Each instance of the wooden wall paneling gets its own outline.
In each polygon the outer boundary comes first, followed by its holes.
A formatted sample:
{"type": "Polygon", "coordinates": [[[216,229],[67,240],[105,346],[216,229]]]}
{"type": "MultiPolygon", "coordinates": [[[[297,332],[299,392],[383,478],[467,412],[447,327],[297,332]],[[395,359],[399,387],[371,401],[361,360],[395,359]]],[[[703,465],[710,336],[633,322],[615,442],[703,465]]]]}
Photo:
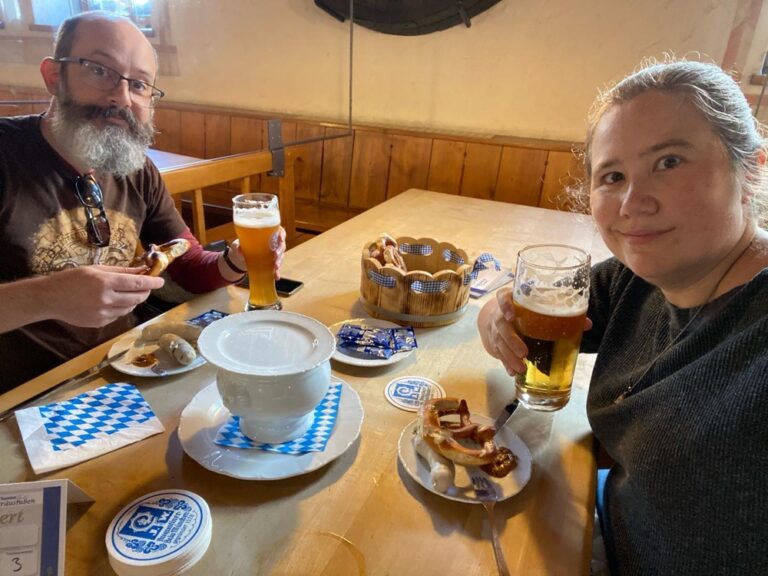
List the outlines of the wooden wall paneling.
{"type": "Polygon", "coordinates": [[[349,207],[367,209],[386,200],[391,145],[389,136],[379,131],[356,130],[354,139],[349,201],[349,207]]]}
{"type": "MultiPolygon", "coordinates": [[[[349,202],[349,192],[354,134],[349,136],[324,141],[323,146],[322,171],[320,195],[320,202],[327,205],[347,207],[349,202]]],[[[345,133],[346,129],[326,127],[325,132],[326,137],[345,133]]]]}
{"type": "Polygon", "coordinates": [[[427,189],[434,191],[459,195],[461,188],[461,183],[467,143],[460,141],[433,139],[432,148],[429,165],[429,171],[427,189]]]}
{"type": "Polygon", "coordinates": [[[49,95],[25,91],[13,88],[9,88],[0,90],[0,116],[19,116],[24,115],[37,114],[47,109],[47,103],[35,104],[3,104],[3,101],[11,101],[15,102],[33,100],[47,99],[49,95]]]}
{"type": "Polygon", "coordinates": [[[256,151],[263,149],[263,136],[264,124],[262,120],[257,118],[238,116],[231,117],[230,134],[230,148],[232,154],[256,151]]]}
{"type": "Polygon", "coordinates": [[[482,144],[470,142],[467,146],[460,195],[493,200],[497,181],[501,157],[502,147],[497,145],[482,144]]]}
{"type": "Polygon", "coordinates": [[[220,158],[230,155],[231,151],[231,116],[227,114],[219,114],[205,113],[205,158],[220,158]]]}
{"type": "Polygon", "coordinates": [[[205,158],[205,113],[182,110],[180,122],[180,148],[179,152],[182,154],[199,158],[205,158]]]}
{"type": "MultiPolygon", "coordinates": [[[[257,118],[238,116],[233,116],[231,120],[230,139],[230,148],[232,154],[236,154],[261,150],[263,149],[263,140],[264,124],[263,120],[257,118]]],[[[250,177],[250,191],[257,192],[261,190],[261,174],[255,174],[250,177]]]]}
{"type": "Polygon", "coordinates": [[[181,112],[177,110],[160,107],[155,110],[154,119],[156,130],[153,147],[165,151],[175,153],[182,153],[181,140],[181,112]]]}
{"type": "Polygon", "coordinates": [[[430,158],[432,150],[432,140],[427,138],[391,135],[391,155],[386,197],[390,198],[410,188],[427,189],[428,185],[430,158]]]}
{"type": "Polygon", "coordinates": [[[569,198],[564,193],[564,187],[574,185],[578,179],[583,178],[583,172],[575,155],[571,152],[549,151],[543,186],[539,206],[552,209],[569,209],[569,198]]]}
{"type": "MultiPolygon", "coordinates": [[[[276,194],[279,192],[280,178],[275,176],[270,176],[264,173],[261,178],[261,191],[276,194]]],[[[282,122],[281,131],[283,143],[296,140],[296,123],[292,122],[282,122]]],[[[265,120],[264,125],[264,136],[263,149],[268,151],[269,147],[267,122],[265,120]]]]}
{"type": "MultiPolygon", "coordinates": [[[[320,141],[301,145],[301,151],[296,157],[294,170],[295,188],[295,195],[297,199],[319,202],[322,176],[323,142],[320,141]]],[[[305,123],[298,123],[296,129],[296,141],[322,137],[324,133],[324,127],[305,123]]]]}
{"type": "Polygon", "coordinates": [[[548,151],[505,146],[503,149],[494,199],[500,201],[508,202],[538,207],[547,163],[548,151]]]}

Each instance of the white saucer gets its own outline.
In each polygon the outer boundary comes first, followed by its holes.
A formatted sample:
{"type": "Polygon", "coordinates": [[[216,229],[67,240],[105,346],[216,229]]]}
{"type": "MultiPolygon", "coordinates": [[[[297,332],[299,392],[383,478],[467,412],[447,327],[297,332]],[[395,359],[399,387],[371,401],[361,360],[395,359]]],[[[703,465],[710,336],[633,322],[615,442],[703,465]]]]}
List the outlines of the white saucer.
{"type": "Polygon", "coordinates": [[[215,381],[201,390],[183,410],[178,429],[178,436],[185,452],[205,468],[221,474],[247,480],[276,480],[300,475],[316,470],[340,456],[352,445],[359,435],[364,416],[362,404],[356,391],[338,378],[332,376],[332,381],[342,383],[342,392],[336,424],[324,451],[295,455],[280,454],[253,449],[240,449],[221,446],[214,443],[217,432],[230,416],[230,412],[223,405],[215,381]]]}
{"type": "Polygon", "coordinates": [[[129,375],[143,377],[159,377],[188,372],[205,364],[205,360],[199,353],[193,362],[188,365],[181,365],[167,353],[159,348],[157,342],[146,342],[140,339],[142,329],[135,329],[125,335],[113,344],[108,353],[108,358],[126,349],[131,348],[124,356],[111,363],[112,367],[121,372],[129,375]],[[142,367],[132,364],[132,360],[142,354],[151,354],[155,355],[158,362],[152,366],[142,367]]]}
{"type": "MultiPolygon", "coordinates": [[[[336,361],[350,365],[356,366],[369,367],[384,366],[396,363],[408,357],[413,353],[413,349],[393,354],[390,358],[374,358],[363,354],[353,355],[345,352],[340,349],[337,342],[336,349],[331,357],[336,361]]],[[[372,318],[356,318],[346,320],[332,324],[329,328],[335,337],[336,337],[342,325],[349,323],[365,327],[384,328],[401,328],[401,325],[388,321],[372,318]]]]}
{"type": "MultiPolygon", "coordinates": [[[[398,456],[405,469],[412,478],[427,490],[445,498],[456,501],[475,504],[481,504],[480,500],[476,497],[470,480],[465,467],[455,464],[455,484],[445,493],[438,492],[432,488],[429,468],[425,461],[415,452],[411,439],[418,420],[413,420],[403,430],[398,441],[398,456]]],[[[509,448],[518,458],[517,467],[509,474],[502,478],[497,478],[486,475],[491,482],[495,485],[499,501],[507,499],[519,493],[530,480],[532,464],[532,457],[528,448],[518,436],[506,428],[502,428],[497,433],[494,439],[497,445],[509,448]]],[[[493,425],[493,420],[486,416],[471,414],[471,419],[474,423],[493,425]]]]}

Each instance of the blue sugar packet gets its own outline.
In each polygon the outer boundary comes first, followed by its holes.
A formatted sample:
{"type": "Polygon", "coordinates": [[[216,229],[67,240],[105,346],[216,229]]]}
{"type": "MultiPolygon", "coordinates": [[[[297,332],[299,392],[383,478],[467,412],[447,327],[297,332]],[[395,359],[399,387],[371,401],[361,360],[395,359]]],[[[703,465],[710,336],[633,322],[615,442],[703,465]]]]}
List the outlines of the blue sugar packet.
{"type": "Polygon", "coordinates": [[[204,328],[213,322],[224,317],[228,316],[228,314],[224,312],[213,309],[209,311],[187,321],[187,323],[204,328]]]}
{"type": "Polygon", "coordinates": [[[395,328],[389,329],[392,331],[396,351],[405,351],[417,348],[417,344],[413,327],[409,326],[395,328]]]}
{"type": "Polygon", "coordinates": [[[391,329],[383,328],[376,328],[344,323],[341,327],[337,336],[340,342],[362,346],[376,347],[394,349],[395,343],[391,329]]]}
{"type": "Polygon", "coordinates": [[[346,323],[341,326],[337,335],[337,347],[343,353],[353,356],[364,356],[383,359],[388,359],[398,352],[404,352],[416,348],[417,344],[413,327],[409,326],[392,328],[379,328],[359,325],[351,323],[346,323]]]}
{"type": "Polygon", "coordinates": [[[367,356],[376,358],[387,359],[393,356],[396,352],[391,347],[387,348],[383,347],[368,346],[345,342],[339,342],[337,347],[344,353],[352,356],[359,355],[367,356]]]}

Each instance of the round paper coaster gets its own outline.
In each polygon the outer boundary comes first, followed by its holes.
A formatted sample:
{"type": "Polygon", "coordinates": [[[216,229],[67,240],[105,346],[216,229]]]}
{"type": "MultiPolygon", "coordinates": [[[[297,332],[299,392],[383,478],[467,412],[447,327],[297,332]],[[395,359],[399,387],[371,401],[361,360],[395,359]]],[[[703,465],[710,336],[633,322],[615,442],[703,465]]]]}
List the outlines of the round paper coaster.
{"type": "Polygon", "coordinates": [[[182,490],[162,490],[144,496],[128,505],[112,521],[107,531],[106,542],[111,566],[118,574],[126,576],[134,574],[158,575],[175,574],[181,569],[186,569],[199,560],[207,549],[211,536],[211,519],[209,507],[201,497],[191,492],[182,490]]]}
{"type": "Polygon", "coordinates": [[[398,408],[406,411],[417,412],[419,407],[418,400],[422,389],[431,387],[431,397],[436,398],[440,398],[445,397],[445,391],[438,383],[427,378],[419,376],[404,376],[391,381],[385,388],[384,392],[385,396],[389,402],[398,408]]]}

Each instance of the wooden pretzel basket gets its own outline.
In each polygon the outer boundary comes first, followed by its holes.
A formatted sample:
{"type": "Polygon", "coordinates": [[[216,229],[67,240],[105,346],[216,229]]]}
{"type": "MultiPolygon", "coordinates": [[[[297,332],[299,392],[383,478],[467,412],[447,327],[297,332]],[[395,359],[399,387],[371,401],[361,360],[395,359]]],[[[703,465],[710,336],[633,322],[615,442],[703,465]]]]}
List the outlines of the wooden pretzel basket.
{"type": "Polygon", "coordinates": [[[361,299],[367,311],[371,316],[401,324],[417,327],[429,327],[450,324],[459,319],[466,309],[470,293],[472,265],[465,251],[447,242],[440,242],[431,238],[415,238],[405,236],[396,238],[397,249],[405,263],[407,273],[390,263],[384,265],[371,255],[378,245],[376,241],[367,243],[362,249],[361,274],[361,299]]]}

